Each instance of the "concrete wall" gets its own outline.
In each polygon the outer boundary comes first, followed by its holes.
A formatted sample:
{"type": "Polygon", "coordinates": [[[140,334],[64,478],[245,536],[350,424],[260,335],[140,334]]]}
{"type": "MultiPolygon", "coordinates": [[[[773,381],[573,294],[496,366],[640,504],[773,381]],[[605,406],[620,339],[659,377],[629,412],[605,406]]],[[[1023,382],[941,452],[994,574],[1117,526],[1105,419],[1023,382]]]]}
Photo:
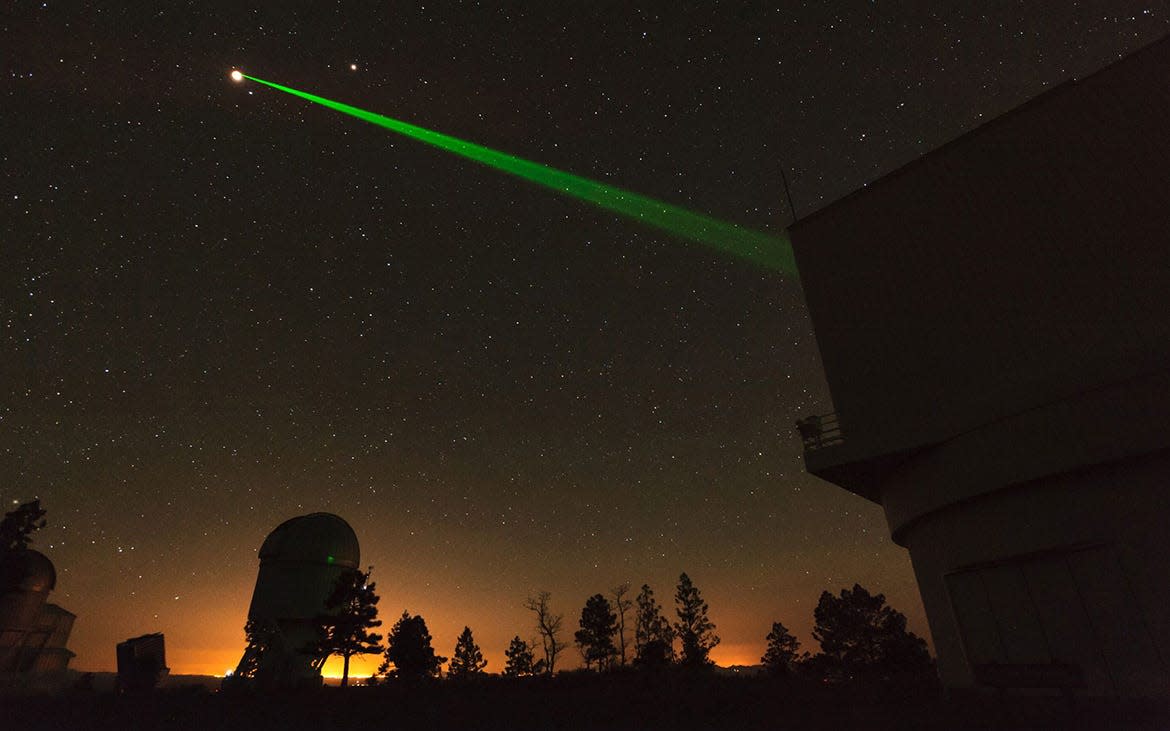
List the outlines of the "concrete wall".
{"type": "Polygon", "coordinates": [[[1170,110],[1170,42],[1163,41],[1090,78],[1056,89],[794,225],[790,230],[832,397],[851,452],[872,456],[937,442],[976,426],[1101,385],[1168,367],[1170,353],[1170,136],[1165,133],[1170,110]]]}
{"type": "Polygon", "coordinates": [[[37,630],[37,619],[47,599],[49,591],[47,587],[42,590],[30,590],[20,589],[0,595],[0,673],[23,671],[27,660],[34,655],[29,652],[30,640],[37,630]]]}
{"type": "Polygon", "coordinates": [[[814,473],[883,504],[894,540],[910,550],[945,684],[963,688],[1015,678],[1057,677],[1067,669],[1083,677],[1088,692],[1099,695],[1170,696],[1170,446],[1170,83],[1170,43],[1168,38],[1079,83],[1065,85],[961,138],[792,227],[796,256],[844,441],[827,449],[806,449],[806,466],[814,473]]]}
{"type": "Polygon", "coordinates": [[[239,665],[243,673],[255,664],[255,681],[266,687],[287,687],[320,682],[320,670],[315,663],[318,658],[306,650],[317,638],[315,618],[325,611],[325,603],[335,587],[338,578],[344,571],[356,569],[360,564],[360,546],[352,529],[341,517],[324,513],[316,513],[284,521],[266,538],[259,551],[260,566],[247,617],[276,632],[264,653],[256,654],[247,649],[239,665]]]}
{"type": "Polygon", "coordinates": [[[1020,664],[1072,663],[1082,670],[1089,693],[1097,695],[1165,695],[1170,687],[1170,590],[1166,569],[1170,564],[1170,541],[1166,541],[1167,477],[1170,472],[1170,452],[1150,457],[1056,476],[1004,489],[931,514],[907,528],[904,538],[911,555],[938,656],[941,677],[949,687],[973,686],[972,666],[989,663],[1020,664]]]}

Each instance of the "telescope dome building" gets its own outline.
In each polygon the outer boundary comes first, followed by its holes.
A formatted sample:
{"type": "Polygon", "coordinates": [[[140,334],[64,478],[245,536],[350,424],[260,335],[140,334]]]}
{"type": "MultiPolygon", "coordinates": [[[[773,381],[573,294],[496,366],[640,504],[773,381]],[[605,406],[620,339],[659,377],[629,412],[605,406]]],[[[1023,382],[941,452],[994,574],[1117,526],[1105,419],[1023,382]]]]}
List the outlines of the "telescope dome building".
{"type": "Polygon", "coordinates": [[[360,550],[357,536],[345,520],[335,514],[319,512],[290,519],[281,524],[268,535],[259,551],[260,566],[248,614],[248,620],[255,634],[263,635],[262,648],[249,644],[237,668],[237,675],[254,678],[261,685],[283,687],[320,682],[319,658],[304,650],[315,638],[314,618],[324,612],[324,604],[342,573],[360,566],[360,550]]]}
{"type": "Polygon", "coordinates": [[[0,593],[0,676],[50,673],[64,671],[74,654],[66,646],[75,618],[74,614],[48,601],[49,594],[56,587],[57,577],[56,570],[48,557],[36,550],[23,550],[13,556],[14,565],[8,567],[21,578],[11,588],[0,593]]]}
{"type": "Polygon", "coordinates": [[[941,678],[950,688],[1084,693],[1102,696],[1170,696],[1170,418],[1170,144],[1165,131],[1170,112],[1170,39],[1165,38],[1093,75],[1061,85],[791,226],[790,233],[835,409],[799,422],[807,471],[884,507],[892,539],[909,552],[934,641],[941,678]]]}

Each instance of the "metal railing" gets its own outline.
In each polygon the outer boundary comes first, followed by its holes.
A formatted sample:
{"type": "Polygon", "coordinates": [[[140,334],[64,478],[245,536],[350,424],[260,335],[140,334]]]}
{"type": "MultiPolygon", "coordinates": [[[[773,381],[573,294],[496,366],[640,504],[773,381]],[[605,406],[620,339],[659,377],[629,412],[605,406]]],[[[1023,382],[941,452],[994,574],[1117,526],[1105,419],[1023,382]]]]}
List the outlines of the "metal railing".
{"type": "Polygon", "coordinates": [[[842,443],[844,438],[837,415],[836,412],[806,417],[796,421],[797,431],[801,438],[805,450],[810,451],[842,443]]]}

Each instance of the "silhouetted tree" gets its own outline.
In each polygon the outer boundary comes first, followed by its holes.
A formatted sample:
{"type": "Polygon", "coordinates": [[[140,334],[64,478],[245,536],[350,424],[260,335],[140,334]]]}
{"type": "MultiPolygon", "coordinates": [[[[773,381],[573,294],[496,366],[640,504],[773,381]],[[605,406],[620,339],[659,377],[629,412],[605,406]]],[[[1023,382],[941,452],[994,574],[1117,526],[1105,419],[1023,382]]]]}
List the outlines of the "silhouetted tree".
{"type": "Polygon", "coordinates": [[[785,675],[791,672],[797,660],[797,651],[800,646],[799,641],[789,633],[782,623],[774,621],[771,631],[767,636],[767,647],[761,662],[769,672],[778,675],[785,675]]]}
{"type": "Polygon", "coordinates": [[[674,631],[670,624],[662,614],[661,606],[657,603],[652,589],[644,583],[636,599],[635,630],[635,664],[644,667],[656,667],[666,665],[674,661],[674,631]]]}
{"type": "Polygon", "coordinates": [[[896,674],[929,673],[932,665],[925,641],[907,630],[905,616],[885,604],[884,594],[873,595],[856,583],[852,589],[843,589],[839,598],[824,591],[814,612],[815,624],[813,636],[821,645],[822,653],[812,658],[813,663],[832,673],[839,673],[845,678],[865,678],[886,677],[896,674]]]}
{"type": "Polygon", "coordinates": [[[588,670],[595,663],[600,671],[608,668],[616,651],[613,642],[613,636],[617,629],[617,619],[607,599],[600,593],[590,597],[583,608],[579,622],[580,628],[574,636],[588,670]]]}
{"type": "Polygon", "coordinates": [[[709,657],[710,650],[719,644],[720,638],[713,633],[715,626],[707,616],[708,606],[702,599],[699,590],[695,587],[686,573],[681,573],[675,597],[678,620],[674,626],[681,645],[681,664],[690,667],[706,667],[713,664],[709,657]]]}
{"type": "Polygon", "coordinates": [[[15,509],[6,513],[4,517],[0,522],[0,551],[9,552],[27,549],[31,541],[31,537],[34,532],[45,527],[47,522],[44,518],[46,511],[40,507],[40,501],[38,499],[20,505],[15,509]]]}
{"type": "Polygon", "coordinates": [[[282,645],[283,640],[278,628],[272,621],[266,621],[248,618],[244,627],[246,644],[244,653],[234,673],[234,677],[252,679],[256,677],[257,671],[264,662],[268,652],[278,646],[282,645]]]}
{"type": "Polygon", "coordinates": [[[534,659],[531,646],[519,637],[515,636],[506,652],[506,663],[503,674],[508,677],[520,677],[534,674],[534,659]]]}
{"type": "Polygon", "coordinates": [[[478,645],[474,641],[471,629],[466,626],[457,640],[452,658],[448,668],[448,677],[456,679],[464,679],[483,674],[483,670],[487,664],[478,645]]]}
{"type": "Polygon", "coordinates": [[[620,665],[625,666],[627,662],[626,619],[626,613],[633,606],[633,602],[625,596],[630,592],[630,584],[626,582],[610,590],[614,600],[614,604],[618,617],[618,627],[617,631],[620,665]]]}
{"type": "Polygon", "coordinates": [[[554,673],[557,657],[565,649],[559,637],[563,623],[563,615],[553,614],[549,602],[552,595],[546,591],[541,591],[534,597],[529,597],[525,603],[525,607],[536,614],[537,628],[542,644],[544,655],[542,671],[550,676],[554,673]]]}
{"type": "Polygon", "coordinates": [[[0,519],[0,593],[4,593],[18,587],[26,577],[25,573],[27,564],[21,557],[32,541],[32,534],[46,526],[44,516],[46,511],[40,507],[39,499],[20,505],[0,519]]]}
{"type": "Polygon", "coordinates": [[[405,610],[389,633],[384,660],[377,670],[377,675],[391,677],[409,681],[416,681],[439,676],[446,658],[435,654],[432,645],[432,638],[422,617],[418,615],[412,616],[405,610]]]}
{"type": "Polygon", "coordinates": [[[317,616],[316,621],[319,639],[306,650],[316,657],[315,665],[319,670],[331,654],[343,656],[343,674],[340,686],[347,687],[350,660],[353,655],[381,653],[384,649],[381,644],[382,636],[368,631],[383,624],[377,617],[377,605],[379,598],[375,592],[375,583],[369,580],[372,570],[371,566],[365,573],[355,569],[344,570],[338,577],[332,592],[325,602],[325,612],[317,616]]]}

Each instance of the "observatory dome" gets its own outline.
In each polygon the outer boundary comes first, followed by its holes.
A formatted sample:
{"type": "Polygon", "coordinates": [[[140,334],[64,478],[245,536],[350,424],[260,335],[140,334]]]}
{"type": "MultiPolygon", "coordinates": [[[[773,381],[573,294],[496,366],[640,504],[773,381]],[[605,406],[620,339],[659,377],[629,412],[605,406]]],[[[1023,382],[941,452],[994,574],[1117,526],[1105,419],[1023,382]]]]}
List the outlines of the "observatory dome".
{"type": "Polygon", "coordinates": [[[259,557],[261,561],[304,562],[333,565],[346,568],[358,568],[360,561],[360,551],[356,534],[345,520],[335,514],[319,512],[286,520],[270,533],[260,548],[259,557]]]}
{"type": "Polygon", "coordinates": [[[42,593],[47,593],[55,588],[56,578],[55,569],[50,559],[40,552],[33,550],[23,550],[16,557],[17,567],[23,577],[19,587],[23,591],[42,593]]]}

